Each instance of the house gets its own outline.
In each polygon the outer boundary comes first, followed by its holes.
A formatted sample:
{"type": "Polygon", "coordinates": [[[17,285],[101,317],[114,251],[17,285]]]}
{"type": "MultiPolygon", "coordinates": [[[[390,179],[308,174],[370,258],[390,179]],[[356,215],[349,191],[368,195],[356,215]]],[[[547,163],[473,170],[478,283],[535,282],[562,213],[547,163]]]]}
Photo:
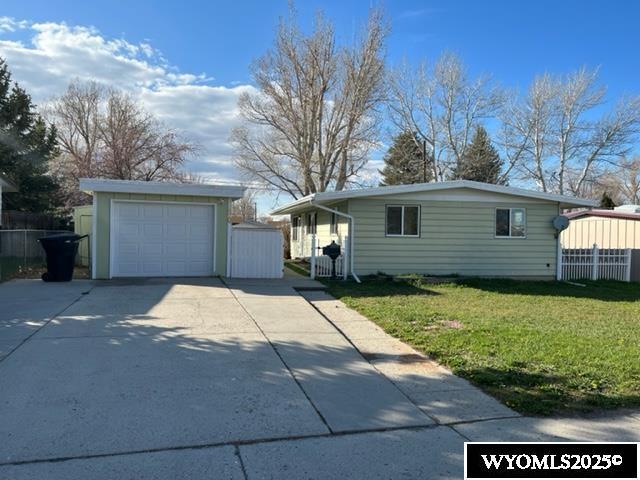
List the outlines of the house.
{"type": "Polygon", "coordinates": [[[187,276],[225,275],[227,267],[227,247],[229,227],[227,219],[230,202],[243,196],[245,188],[238,186],[94,179],[80,179],[80,189],[93,195],[91,226],[91,269],[93,278],[104,279],[116,277],[187,276]]]}
{"type": "Polygon", "coordinates": [[[17,187],[12,183],[4,176],[0,174],[0,228],[2,225],[2,197],[3,193],[16,192],[18,191],[17,187]]]}
{"type": "Polygon", "coordinates": [[[594,244],[603,249],[640,249],[640,205],[623,205],[611,210],[605,210],[597,209],[572,212],[566,215],[570,220],[569,227],[562,233],[561,240],[564,247],[576,249],[592,248],[594,244]]]}
{"type": "Polygon", "coordinates": [[[558,235],[551,222],[563,209],[596,206],[594,201],[522,189],[463,180],[446,182],[393,186],[312,194],[276,209],[272,215],[290,215],[292,228],[291,253],[294,258],[310,257],[313,236],[317,246],[324,246],[334,240],[347,251],[349,273],[359,275],[381,272],[389,274],[417,273],[422,274],[553,279],[556,275],[556,262],[559,246],[558,235]]]}

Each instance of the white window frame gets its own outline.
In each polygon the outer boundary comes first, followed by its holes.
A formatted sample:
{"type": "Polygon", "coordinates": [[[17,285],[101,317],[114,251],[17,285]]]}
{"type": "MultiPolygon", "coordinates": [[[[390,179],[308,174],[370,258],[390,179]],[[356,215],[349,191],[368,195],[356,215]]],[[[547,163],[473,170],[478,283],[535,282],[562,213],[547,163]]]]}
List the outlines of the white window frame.
{"type": "Polygon", "coordinates": [[[386,204],[384,213],[385,217],[385,237],[398,237],[419,238],[421,235],[421,205],[417,204],[386,204]],[[418,211],[417,226],[417,234],[404,234],[404,221],[405,207],[417,207],[418,211]],[[388,234],[388,207],[401,207],[401,234],[388,234]]]}
{"type": "Polygon", "coordinates": [[[494,238],[499,239],[526,239],[528,230],[527,221],[527,215],[526,208],[522,207],[496,207],[494,214],[494,225],[493,223],[494,238]],[[512,235],[512,210],[522,210],[524,217],[524,236],[516,236],[512,235]],[[509,235],[498,235],[496,229],[497,231],[497,210],[509,210],[509,235]]]}

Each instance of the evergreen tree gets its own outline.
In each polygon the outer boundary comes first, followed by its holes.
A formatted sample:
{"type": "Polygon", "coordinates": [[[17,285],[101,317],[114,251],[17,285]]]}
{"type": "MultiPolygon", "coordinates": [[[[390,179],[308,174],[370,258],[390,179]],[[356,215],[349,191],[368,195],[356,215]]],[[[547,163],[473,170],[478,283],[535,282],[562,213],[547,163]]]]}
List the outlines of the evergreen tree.
{"type": "Polygon", "coordinates": [[[599,206],[602,208],[608,209],[612,209],[617,206],[616,205],[616,204],[609,194],[605,191],[602,195],[599,206]]]}
{"type": "Polygon", "coordinates": [[[419,183],[431,181],[433,177],[432,168],[432,162],[429,155],[425,166],[423,150],[421,147],[421,143],[416,134],[407,131],[401,133],[394,137],[393,143],[387,152],[384,157],[384,168],[378,172],[382,175],[381,185],[394,185],[419,183]]]}
{"type": "Polygon", "coordinates": [[[498,153],[491,143],[490,139],[487,132],[482,126],[477,126],[473,139],[461,158],[461,162],[454,167],[451,175],[451,179],[461,179],[496,184],[505,184],[504,180],[500,181],[500,173],[503,163],[498,153]]]}
{"type": "Polygon", "coordinates": [[[11,80],[11,74],[5,61],[0,58],[0,172],[18,187],[19,192],[3,195],[4,209],[32,212],[51,212],[57,205],[57,184],[48,174],[49,161],[57,154],[55,128],[47,126],[45,122],[37,113],[30,97],[21,87],[11,80]]]}

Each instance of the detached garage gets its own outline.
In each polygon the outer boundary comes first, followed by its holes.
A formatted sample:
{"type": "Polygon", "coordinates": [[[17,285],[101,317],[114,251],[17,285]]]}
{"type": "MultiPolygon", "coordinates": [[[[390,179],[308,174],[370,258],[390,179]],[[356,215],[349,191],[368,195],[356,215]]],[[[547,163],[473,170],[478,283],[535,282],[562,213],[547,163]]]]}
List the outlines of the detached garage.
{"type": "Polygon", "coordinates": [[[227,219],[230,202],[243,196],[245,187],[232,186],[92,179],[81,179],[80,188],[93,196],[91,256],[92,276],[98,280],[118,277],[226,276],[228,229],[227,219]]]}

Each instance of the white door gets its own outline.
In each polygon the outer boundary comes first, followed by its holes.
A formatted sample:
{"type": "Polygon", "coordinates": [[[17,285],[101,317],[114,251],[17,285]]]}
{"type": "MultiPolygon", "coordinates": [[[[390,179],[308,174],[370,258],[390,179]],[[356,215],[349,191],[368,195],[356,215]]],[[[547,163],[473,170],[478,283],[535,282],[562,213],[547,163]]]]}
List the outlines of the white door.
{"type": "Polygon", "coordinates": [[[184,276],[208,276],[213,274],[214,231],[214,205],[208,205],[183,203],[135,202],[116,201],[112,202],[111,222],[111,277],[184,276]]]}
{"type": "Polygon", "coordinates": [[[241,278],[283,278],[283,239],[282,232],[277,229],[241,228],[231,227],[231,238],[229,255],[230,277],[241,278]]]}

